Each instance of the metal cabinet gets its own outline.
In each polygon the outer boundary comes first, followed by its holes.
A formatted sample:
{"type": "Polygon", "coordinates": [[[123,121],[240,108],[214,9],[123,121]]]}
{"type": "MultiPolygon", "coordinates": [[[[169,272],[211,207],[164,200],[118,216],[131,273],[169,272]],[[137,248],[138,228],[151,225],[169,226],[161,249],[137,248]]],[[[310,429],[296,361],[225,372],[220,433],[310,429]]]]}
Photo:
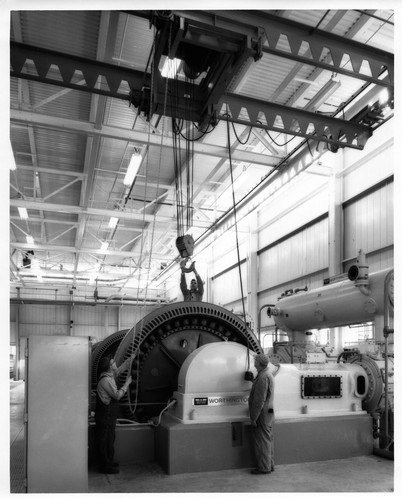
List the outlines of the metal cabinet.
{"type": "Polygon", "coordinates": [[[26,393],[25,402],[26,472],[28,493],[84,493],[88,491],[88,411],[89,377],[89,339],[85,337],[55,336],[39,336],[28,338],[26,355],[27,359],[26,393]]]}

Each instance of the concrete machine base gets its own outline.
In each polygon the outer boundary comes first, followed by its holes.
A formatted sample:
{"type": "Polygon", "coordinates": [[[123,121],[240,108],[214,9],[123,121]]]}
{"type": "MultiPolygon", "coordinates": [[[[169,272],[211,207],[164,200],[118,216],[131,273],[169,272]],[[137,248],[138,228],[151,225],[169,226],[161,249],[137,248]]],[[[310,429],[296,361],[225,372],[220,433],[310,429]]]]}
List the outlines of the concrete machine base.
{"type": "MultiPolygon", "coordinates": [[[[150,462],[155,459],[155,426],[141,424],[139,425],[121,425],[116,427],[115,444],[114,443],[115,455],[114,459],[119,463],[123,465],[139,463],[150,462]]],[[[89,445],[88,461],[91,466],[96,465],[95,436],[95,425],[90,425],[88,431],[88,447],[89,445]]]]}
{"type": "MultiPolygon", "coordinates": [[[[168,474],[209,471],[253,467],[249,437],[251,428],[249,422],[228,422],[183,424],[166,415],[156,430],[155,441],[156,460],[168,474]]],[[[348,415],[346,416],[314,417],[299,419],[277,419],[274,426],[275,446],[275,464],[288,464],[346,458],[373,454],[372,419],[369,415],[348,415]]]]}

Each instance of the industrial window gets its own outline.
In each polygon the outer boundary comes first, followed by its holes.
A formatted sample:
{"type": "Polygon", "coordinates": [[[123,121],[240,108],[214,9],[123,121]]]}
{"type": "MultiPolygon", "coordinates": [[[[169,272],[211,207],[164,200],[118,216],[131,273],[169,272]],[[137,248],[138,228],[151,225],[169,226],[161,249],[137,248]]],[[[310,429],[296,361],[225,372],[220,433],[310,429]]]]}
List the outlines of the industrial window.
{"type": "Polygon", "coordinates": [[[313,376],[302,376],[301,383],[301,397],[313,399],[318,398],[340,398],[342,395],[342,377],[329,375],[325,376],[311,375],[313,376]]]}
{"type": "Polygon", "coordinates": [[[374,326],[372,322],[367,322],[369,323],[365,323],[353,325],[349,325],[346,329],[345,334],[345,338],[348,340],[343,344],[350,345],[362,341],[370,340],[374,339],[374,326]]]}

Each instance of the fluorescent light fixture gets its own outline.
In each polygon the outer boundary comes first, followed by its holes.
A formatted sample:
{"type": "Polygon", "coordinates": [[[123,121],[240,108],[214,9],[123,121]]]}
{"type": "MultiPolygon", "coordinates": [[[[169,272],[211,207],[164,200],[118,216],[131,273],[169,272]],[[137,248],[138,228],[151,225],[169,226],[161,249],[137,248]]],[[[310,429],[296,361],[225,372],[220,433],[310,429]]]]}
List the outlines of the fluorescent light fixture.
{"type": "Polygon", "coordinates": [[[136,176],[142,161],[142,156],[138,153],[134,153],[130,161],[125,177],[123,181],[124,185],[131,186],[136,176]]]}
{"type": "Polygon", "coordinates": [[[34,244],[34,238],[30,235],[26,235],[26,239],[27,243],[32,244],[34,244]]]}
{"type": "Polygon", "coordinates": [[[101,248],[99,248],[103,251],[106,251],[108,249],[109,243],[105,241],[105,243],[104,241],[101,245],[101,248]]]}
{"type": "Polygon", "coordinates": [[[117,225],[119,219],[116,217],[111,217],[108,224],[109,228],[114,229],[117,225]]]}
{"type": "Polygon", "coordinates": [[[26,208],[22,207],[18,207],[19,214],[21,219],[28,219],[28,213],[26,208]]]}
{"type": "Polygon", "coordinates": [[[164,64],[162,68],[161,73],[162,77],[170,78],[171,79],[175,77],[179,69],[182,62],[180,59],[175,58],[173,59],[166,57],[164,64]]]}
{"type": "Polygon", "coordinates": [[[9,158],[9,167],[11,171],[15,171],[16,169],[16,164],[14,155],[13,150],[11,144],[11,142],[9,142],[10,147],[9,148],[10,157],[9,158]]]}
{"type": "Polygon", "coordinates": [[[304,108],[304,109],[308,111],[312,110],[314,111],[320,107],[325,101],[327,99],[341,86],[341,82],[335,78],[331,78],[314,96],[304,108]]]}

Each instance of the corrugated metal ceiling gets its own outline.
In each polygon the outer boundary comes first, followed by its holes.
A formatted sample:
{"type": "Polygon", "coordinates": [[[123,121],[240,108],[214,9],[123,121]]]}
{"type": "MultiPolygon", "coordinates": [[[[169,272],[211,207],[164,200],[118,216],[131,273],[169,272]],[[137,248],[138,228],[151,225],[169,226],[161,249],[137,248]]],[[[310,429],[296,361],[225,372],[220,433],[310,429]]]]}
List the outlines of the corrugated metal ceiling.
{"type": "MultiPolygon", "coordinates": [[[[29,295],[42,287],[74,287],[78,284],[90,286],[95,277],[98,288],[106,287],[111,294],[138,287],[146,267],[149,286],[164,283],[160,267],[178,262],[179,255],[174,243],[178,233],[178,202],[184,202],[186,210],[195,210],[191,228],[183,228],[197,238],[213,229],[221,216],[233,207],[232,203],[227,146],[229,125],[222,119],[204,135],[190,123],[177,122],[181,133],[173,134],[172,119],[155,113],[149,120],[126,100],[64,86],[63,68],[51,65],[46,73],[61,85],[46,83],[37,78],[36,61],[27,60],[22,71],[34,77],[10,77],[11,139],[16,165],[10,176],[10,199],[11,285],[24,290],[29,295]],[[129,187],[122,185],[130,158],[135,151],[140,151],[144,158],[134,184],[129,187]],[[34,252],[41,278],[22,262],[29,249],[34,252]],[[21,221],[17,207],[27,206],[29,218],[21,221]],[[111,215],[119,219],[117,227],[109,228],[111,215]],[[107,250],[100,249],[103,242],[110,244],[107,250]],[[27,243],[27,236],[31,236],[35,243],[27,243]]],[[[154,78],[151,54],[157,31],[143,15],[118,11],[32,11],[11,12],[11,41],[66,54],[74,61],[73,57],[108,63],[119,68],[130,68],[154,78]]],[[[247,60],[226,84],[230,93],[258,103],[277,104],[294,110],[308,107],[311,101],[333,77],[341,84],[311,111],[349,120],[343,108],[349,100],[358,101],[360,90],[368,86],[378,93],[379,87],[360,78],[317,66],[313,60],[307,64],[291,54],[286,33],[282,34],[276,49],[286,52],[285,57],[263,50],[260,60],[247,60]]],[[[244,108],[240,116],[246,123],[234,123],[229,126],[237,200],[242,198],[287,156],[305,141],[304,137],[261,128],[248,126],[251,108],[244,108]]],[[[330,33],[393,54],[393,11],[389,10],[289,10],[275,11],[275,15],[315,29],[323,33],[330,33]]],[[[83,87],[87,85],[88,75],[77,70],[70,81],[83,87]]],[[[102,77],[93,88],[109,90],[106,80],[102,77]]],[[[354,71],[346,52],[341,67],[354,71]]],[[[130,88],[124,81],[117,92],[128,96],[130,88]]],[[[309,52],[309,45],[305,40],[300,47],[299,56],[309,52]]],[[[174,88],[170,82],[164,97],[173,99],[174,88]]],[[[233,109],[224,105],[216,112],[233,113],[233,109]]],[[[329,59],[325,48],[322,52],[320,61],[327,63],[329,59]]],[[[361,100],[357,108],[363,109],[368,101],[361,100]]],[[[263,47],[273,49],[265,39],[263,47]]],[[[257,119],[266,125],[263,114],[257,119]]],[[[192,17],[204,11],[191,11],[192,17]]],[[[275,126],[282,121],[276,117],[275,126]]]]}

